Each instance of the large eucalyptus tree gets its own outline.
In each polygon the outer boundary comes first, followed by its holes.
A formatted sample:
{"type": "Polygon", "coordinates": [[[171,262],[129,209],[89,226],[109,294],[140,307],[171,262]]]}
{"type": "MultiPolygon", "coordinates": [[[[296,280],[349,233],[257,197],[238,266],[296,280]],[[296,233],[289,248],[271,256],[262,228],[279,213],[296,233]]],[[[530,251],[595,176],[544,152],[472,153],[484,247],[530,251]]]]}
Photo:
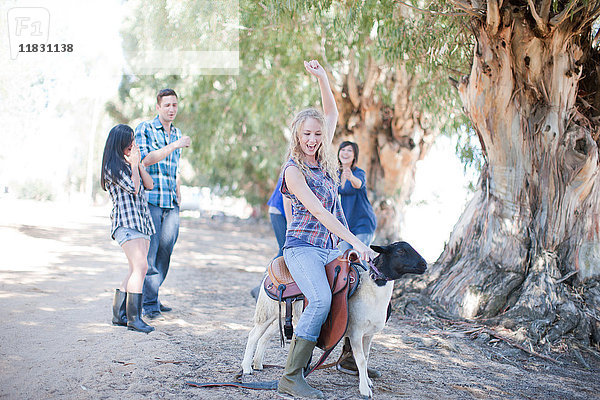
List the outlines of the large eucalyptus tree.
{"type": "Polygon", "coordinates": [[[524,327],[532,343],[551,343],[569,334],[584,342],[600,342],[600,183],[599,147],[600,141],[600,56],[598,50],[599,35],[592,26],[600,14],[600,2],[581,0],[497,0],[477,1],[449,0],[458,11],[469,13],[475,43],[471,72],[456,84],[465,109],[479,138],[485,161],[477,191],[457,223],[443,253],[432,268],[425,293],[452,312],[461,316],[487,318],[513,329],[524,327]]]}

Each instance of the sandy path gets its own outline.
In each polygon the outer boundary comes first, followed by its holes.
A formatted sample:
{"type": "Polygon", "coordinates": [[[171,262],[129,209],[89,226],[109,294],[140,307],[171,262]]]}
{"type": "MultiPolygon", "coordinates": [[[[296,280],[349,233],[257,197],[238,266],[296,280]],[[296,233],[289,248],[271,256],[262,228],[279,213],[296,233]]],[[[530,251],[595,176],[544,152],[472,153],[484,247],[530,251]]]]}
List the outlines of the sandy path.
{"type": "MultiPolygon", "coordinates": [[[[183,381],[229,381],[237,373],[252,320],[254,302],[248,293],[260,278],[264,267],[275,251],[276,244],[266,223],[184,219],[170,272],[162,290],[162,300],[175,309],[162,320],[153,323],[157,330],[148,336],[110,325],[112,294],[126,268],[126,260],[120,248],[108,238],[108,209],[8,200],[0,200],[0,241],[3,255],[0,259],[0,303],[4,311],[0,319],[0,398],[13,399],[142,399],[210,399],[281,398],[275,392],[225,388],[202,389],[186,386],[183,381]]],[[[395,313],[387,327],[374,341],[371,365],[383,370],[384,377],[375,382],[374,397],[378,399],[462,399],[479,398],[502,399],[584,399],[599,398],[598,361],[590,360],[593,370],[584,370],[572,364],[564,368],[513,350],[474,341],[462,334],[450,334],[427,320],[403,319],[395,313]]],[[[332,399],[360,399],[357,379],[329,369],[315,372],[308,380],[332,399]]],[[[288,349],[279,347],[274,337],[265,362],[282,366],[288,349]]],[[[282,372],[281,367],[273,367],[257,373],[250,379],[275,380],[282,372]]]]}

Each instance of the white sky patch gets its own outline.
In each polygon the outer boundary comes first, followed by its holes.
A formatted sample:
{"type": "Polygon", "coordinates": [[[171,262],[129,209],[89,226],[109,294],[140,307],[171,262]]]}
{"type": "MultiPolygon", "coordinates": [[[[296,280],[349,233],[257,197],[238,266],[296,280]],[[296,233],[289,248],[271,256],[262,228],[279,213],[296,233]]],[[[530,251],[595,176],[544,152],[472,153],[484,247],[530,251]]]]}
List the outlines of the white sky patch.
{"type": "Polygon", "coordinates": [[[469,169],[465,172],[462,164],[454,152],[456,140],[443,136],[439,136],[425,159],[418,162],[415,181],[416,185],[411,199],[411,203],[406,207],[404,225],[402,229],[402,239],[408,242],[430,263],[435,261],[441,253],[454,225],[460,216],[472,194],[468,189],[469,183],[477,180],[479,173],[473,169],[469,169]]]}

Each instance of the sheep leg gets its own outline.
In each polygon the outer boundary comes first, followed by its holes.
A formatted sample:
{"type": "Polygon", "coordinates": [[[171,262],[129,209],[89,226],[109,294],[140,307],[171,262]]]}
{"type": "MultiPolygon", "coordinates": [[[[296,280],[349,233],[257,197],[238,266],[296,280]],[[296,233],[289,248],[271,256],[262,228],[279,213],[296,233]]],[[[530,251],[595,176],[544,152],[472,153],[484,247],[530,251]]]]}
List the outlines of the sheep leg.
{"type": "Polygon", "coordinates": [[[268,340],[278,331],[278,325],[274,319],[272,323],[268,327],[268,328],[262,335],[259,339],[253,359],[253,369],[258,370],[263,370],[264,356],[268,340]]]}
{"type": "Polygon", "coordinates": [[[263,336],[268,328],[277,317],[277,308],[272,300],[267,297],[267,296],[262,289],[259,293],[255,309],[254,322],[254,326],[249,334],[247,343],[242,363],[243,374],[252,374],[252,360],[254,356],[258,342],[263,336]]]}
{"type": "Polygon", "coordinates": [[[244,374],[252,374],[252,369],[251,364],[253,356],[256,350],[258,342],[264,334],[267,329],[272,323],[273,319],[255,325],[250,332],[247,343],[242,364],[242,369],[244,374]]]}
{"type": "Polygon", "coordinates": [[[368,378],[367,367],[367,362],[364,351],[363,346],[363,341],[362,336],[353,332],[353,334],[349,337],[359,374],[359,390],[361,395],[367,397],[372,398],[372,391],[369,383],[370,379],[368,378]]]}
{"type": "MultiPolygon", "coordinates": [[[[362,340],[362,343],[365,356],[366,364],[368,365],[369,358],[370,354],[370,349],[373,336],[371,335],[368,336],[364,336],[362,340]]],[[[367,380],[370,387],[374,386],[373,385],[372,380],[368,377],[368,373],[367,375],[367,380]]]]}

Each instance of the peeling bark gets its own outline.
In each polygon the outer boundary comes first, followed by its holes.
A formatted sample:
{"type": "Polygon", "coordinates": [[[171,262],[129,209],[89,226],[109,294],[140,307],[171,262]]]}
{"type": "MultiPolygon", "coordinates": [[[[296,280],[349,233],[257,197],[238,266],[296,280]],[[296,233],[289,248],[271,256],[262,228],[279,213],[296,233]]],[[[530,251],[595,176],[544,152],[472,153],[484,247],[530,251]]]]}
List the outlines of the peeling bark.
{"type": "Polygon", "coordinates": [[[470,75],[459,82],[458,91],[484,150],[485,162],[477,191],[457,223],[445,249],[424,280],[426,293],[453,314],[468,318],[478,317],[501,323],[512,328],[525,327],[530,340],[535,343],[552,342],[568,334],[584,342],[599,341],[600,292],[597,282],[600,278],[600,176],[597,107],[581,107],[584,102],[598,104],[595,97],[600,87],[597,69],[600,64],[600,56],[591,46],[590,26],[582,26],[582,19],[589,19],[590,14],[573,16],[567,9],[577,2],[570,2],[563,11],[551,17],[548,0],[540,1],[539,14],[533,1],[529,0],[529,7],[503,6],[496,15],[495,1],[488,1],[486,23],[474,19],[474,30],[477,42],[470,75]],[[589,81],[580,87],[582,76],[589,81]]]}

